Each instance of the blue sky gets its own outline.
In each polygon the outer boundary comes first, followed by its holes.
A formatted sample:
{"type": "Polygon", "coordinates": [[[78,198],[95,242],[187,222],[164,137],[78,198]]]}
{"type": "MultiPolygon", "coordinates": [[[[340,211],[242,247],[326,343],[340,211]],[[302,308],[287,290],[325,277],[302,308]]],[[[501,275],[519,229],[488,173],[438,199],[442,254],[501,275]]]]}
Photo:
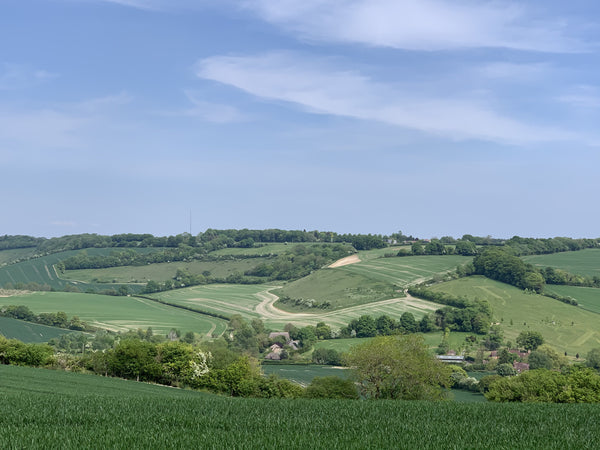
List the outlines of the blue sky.
{"type": "Polygon", "coordinates": [[[399,230],[422,238],[461,235],[599,237],[600,109],[600,3],[592,0],[555,1],[387,0],[41,0],[1,0],[0,7],[0,185],[3,193],[0,234],[26,234],[48,237],[79,233],[147,233],[169,235],[189,231],[191,214],[193,235],[210,228],[277,228],[389,234],[399,230]]]}

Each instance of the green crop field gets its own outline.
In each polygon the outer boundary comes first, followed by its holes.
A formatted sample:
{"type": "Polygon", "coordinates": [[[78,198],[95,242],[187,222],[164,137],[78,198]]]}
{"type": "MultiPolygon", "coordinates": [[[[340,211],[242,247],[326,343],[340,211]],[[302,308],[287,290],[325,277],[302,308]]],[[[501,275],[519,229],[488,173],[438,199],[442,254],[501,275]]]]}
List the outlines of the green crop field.
{"type": "Polygon", "coordinates": [[[331,366],[317,365],[310,364],[306,365],[266,364],[261,366],[265,375],[275,374],[282,378],[285,378],[304,386],[308,385],[315,377],[336,376],[346,379],[350,376],[350,370],[331,366]]]}
{"type": "MultiPolygon", "coordinates": [[[[454,269],[459,265],[470,262],[473,258],[453,255],[445,256],[429,256],[399,257],[383,258],[383,251],[388,249],[381,249],[373,251],[358,252],[361,262],[338,267],[319,270],[308,276],[285,285],[282,289],[273,293],[281,296],[285,295],[292,298],[313,299],[319,302],[329,301],[332,309],[343,308],[391,298],[403,296],[402,289],[409,285],[434,276],[454,269]]],[[[298,309],[287,304],[278,304],[278,307],[291,311],[298,311],[298,309]]]]}
{"type": "Polygon", "coordinates": [[[593,348],[600,347],[600,316],[576,306],[569,305],[550,298],[535,294],[527,294],[518,288],[479,276],[473,276],[435,285],[431,289],[437,291],[447,292],[457,296],[464,295],[470,298],[483,298],[489,301],[493,310],[494,321],[501,323],[506,338],[514,343],[517,336],[521,331],[528,330],[541,332],[546,342],[561,352],[567,351],[570,356],[578,353],[583,355],[593,348]]]}
{"type": "Polygon", "coordinates": [[[4,408],[0,417],[0,447],[10,449],[82,448],[139,449],[153,448],[302,449],[390,449],[405,448],[434,449],[446,448],[509,449],[595,449],[600,439],[600,407],[588,404],[510,404],[449,402],[320,400],[274,400],[229,398],[170,388],[96,376],[0,365],[0,400],[4,408]]]}
{"type": "Polygon", "coordinates": [[[65,334],[73,332],[72,330],[63,329],[59,328],[42,325],[5,317],[0,317],[0,334],[9,339],[17,339],[26,343],[42,343],[65,334]]]}
{"type": "MultiPolygon", "coordinates": [[[[77,285],[79,283],[70,283],[60,278],[54,269],[53,265],[69,257],[76,255],[82,251],[74,250],[64,252],[56,253],[18,263],[5,266],[0,269],[0,287],[10,283],[15,284],[20,282],[26,284],[30,282],[35,282],[41,284],[46,284],[57,290],[62,290],[68,284],[73,284],[77,285]]],[[[108,255],[112,252],[120,249],[110,248],[89,248],[84,251],[90,255],[108,255]]],[[[156,249],[146,248],[136,248],[135,251],[145,252],[156,251],[156,249]]],[[[86,287],[98,287],[96,286],[80,286],[84,291],[86,287]]]]}
{"type": "Polygon", "coordinates": [[[0,250],[0,267],[6,264],[10,264],[17,260],[32,257],[35,253],[35,247],[29,247],[31,248],[8,249],[4,250],[0,250]]]}
{"type": "Polygon", "coordinates": [[[226,321],[212,317],[194,313],[181,309],[160,304],[150,300],[132,297],[119,297],[90,294],[54,292],[38,292],[34,293],[18,295],[2,299],[2,303],[8,305],[26,305],[35,313],[64,311],[69,317],[76,315],[92,325],[117,331],[125,331],[132,329],[152,327],[155,332],[166,333],[172,328],[178,329],[182,332],[192,331],[204,335],[211,334],[219,335],[223,333],[226,328],[226,321]]]}
{"type": "Polygon", "coordinates": [[[600,288],[569,286],[546,285],[545,290],[562,296],[574,298],[578,302],[580,307],[587,310],[600,314],[600,288]]]}
{"type": "Polygon", "coordinates": [[[197,286],[152,294],[151,297],[165,302],[228,316],[239,314],[248,320],[255,318],[261,318],[267,326],[275,330],[282,330],[287,323],[293,323],[298,326],[309,325],[314,325],[322,321],[338,328],[344,326],[353,319],[365,314],[376,316],[387,314],[397,319],[406,311],[412,312],[417,320],[428,312],[434,311],[440,306],[431,302],[414,299],[410,300],[404,298],[381,301],[332,311],[315,308],[304,312],[289,312],[278,309],[274,304],[276,297],[268,292],[275,287],[271,285],[238,285],[213,284],[209,285],[197,286]]]}
{"type": "Polygon", "coordinates": [[[62,278],[74,281],[89,283],[145,283],[151,280],[162,281],[174,278],[178,269],[186,270],[193,274],[201,274],[205,271],[209,271],[213,277],[224,278],[236,272],[242,273],[269,259],[265,258],[252,258],[248,259],[216,261],[201,261],[160,263],[141,266],[128,266],[98,269],[70,270],[66,271],[62,278]]]}
{"type": "Polygon", "coordinates": [[[522,259],[538,267],[552,267],[562,269],[574,274],[586,275],[591,277],[600,276],[600,249],[585,249],[579,251],[554,253],[554,254],[526,256],[522,259]]]}

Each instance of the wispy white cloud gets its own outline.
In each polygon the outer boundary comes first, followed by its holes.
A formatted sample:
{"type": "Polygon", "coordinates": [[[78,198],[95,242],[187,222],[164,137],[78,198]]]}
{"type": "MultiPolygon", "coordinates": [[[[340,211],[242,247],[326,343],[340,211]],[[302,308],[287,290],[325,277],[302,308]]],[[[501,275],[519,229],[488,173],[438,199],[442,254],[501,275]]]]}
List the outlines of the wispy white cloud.
{"type": "Polygon", "coordinates": [[[562,95],[557,98],[560,102],[567,104],[573,107],[584,109],[600,109],[600,91],[596,86],[582,85],[573,88],[567,93],[562,95]]]}
{"type": "Polygon", "coordinates": [[[58,74],[52,73],[48,71],[39,69],[33,69],[26,65],[11,63],[3,63],[0,67],[0,90],[12,90],[30,87],[51,79],[58,77],[58,74]]]}
{"type": "Polygon", "coordinates": [[[281,52],[249,57],[218,56],[204,59],[197,64],[196,72],[199,77],[232,86],[259,97],[295,104],[312,113],[336,115],[380,122],[440,135],[454,139],[479,139],[493,141],[518,143],[568,139],[573,137],[568,132],[523,123],[495,112],[491,106],[475,98],[441,97],[429,96],[417,90],[376,82],[358,72],[333,69],[326,61],[304,60],[300,54],[281,52]]]}
{"type": "Polygon", "coordinates": [[[248,117],[237,108],[231,105],[203,100],[201,94],[187,89],[184,93],[192,106],[182,110],[161,112],[160,114],[168,116],[178,116],[198,118],[203,121],[220,124],[240,122],[248,120],[248,117]]]}
{"type": "Polygon", "coordinates": [[[482,66],[477,69],[478,73],[488,78],[497,79],[504,79],[516,81],[532,81],[543,77],[554,69],[549,63],[520,63],[498,62],[493,62],[482,66]]]}
{"type": "Polygon", "coordinates": [[[267,21],[309,40],[355,43],[403,49],[428,51],[450,49],[496,47],[547,52],[569,52],[586,50],[587,45],[568,35],[564,20],[549,19],[543,22],[534,17],[523,3],[505,1],[443,0],[311,0],[300,2],[293,0],[246,0],[244,5],[267,21]]]}
{"type": "Polygon", "coordinates": [[[22,145],[31,146],[37,146],[41,148],[75,148],[79,141],[74,133],[88,121],[78,116],[54,109],[39,109],[26,111],[0,110],[0,140],[5,146],[10,145],[18,148],[22,145]]]}

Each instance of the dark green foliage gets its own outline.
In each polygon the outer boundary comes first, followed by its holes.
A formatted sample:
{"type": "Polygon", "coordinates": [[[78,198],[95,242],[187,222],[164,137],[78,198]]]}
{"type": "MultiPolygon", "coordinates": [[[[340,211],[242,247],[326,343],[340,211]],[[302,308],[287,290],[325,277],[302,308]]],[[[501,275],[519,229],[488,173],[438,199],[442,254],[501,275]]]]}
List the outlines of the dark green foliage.
{"type": "Polygon", "coordinates": [[[545,369],[531,370],[516,376],[497,380],[490,385],[486,396],[489,400],[501,402],[542,402],[565,403],[600,403],[600,377],[593,369],[573,367],[565,374],[545,369]]]}
{"type": "Polygon", "coordinates": [[[424,287],[415,286],[408,289],[410,295],[437,303],[449,305],[436,311],[436,321],[438,326],[442,328],[448,327],[452,330],[470,332],[474,332],[478,334],[485,334],[488,330],[491,319],[491,307],[487,301],[478,299],[471,300],[464,297],[456,297],[447,293],[429,290],[424,287]]]}
{"type": "Polygon", "coordinates": [[[544,339],[540,332],[534,331],[522,331],[518,336],[516,340],[517,344],[522,348],[526,350],[532,351],[536,349],[544,343],[544,339]]]}
{"type": "Polygon", "coordinates": [[[353,381],[334,376],[330,376],[328,377],[315,377],[305,390],[303,396],[307,398],[316,399],[358,399],[359,397],[357,388],[353,381]]]}
{"type": "Polygon", "coordinates": [[[342,365],[342,354],[334,349],[319,348],[315,349],[312,355],[312,362],[316,364],[323,365],[342,365]]]}
{"type": "Polygon", "coordinates": [[[600,348],[595,348],[591,350],[590,350],[586,356],[586,365],[597,370],[600,370],[600,348]]]}
{"type": "Polygon", "coordinates": [[[20,365],[25,366],[31,366],[35,367],[44,366],[50,363],[54,353],[53,348],[46,344],[26,344],[15,339],[7,339],[0,335],[0,364],[20,365]]]}
{"type": "Polygon", "coordinates": [[[449,387],[451,369],[433,357],[424,343],[423,337],[413,335],[378,337],[356,346],[351,349],[346,359],[346,364],[355,371],[355,378],[358,383],[361,394],[367,398],[382,399],[403,399],[412,400],[423,399],[434,400],[443,398],[444,394],[441,387],[449,387]]]}
{"type": "Polygon", "coordinates": [[[545,283],[542,275],[532,266],[526,263],[516,256],[505,250],[500,248],[488,248],[474,258],[473,263],[476,274],[484,275],[492,279],[516,286],[523,289],[528,289],[540,293],[543,289],[545,283]]]}

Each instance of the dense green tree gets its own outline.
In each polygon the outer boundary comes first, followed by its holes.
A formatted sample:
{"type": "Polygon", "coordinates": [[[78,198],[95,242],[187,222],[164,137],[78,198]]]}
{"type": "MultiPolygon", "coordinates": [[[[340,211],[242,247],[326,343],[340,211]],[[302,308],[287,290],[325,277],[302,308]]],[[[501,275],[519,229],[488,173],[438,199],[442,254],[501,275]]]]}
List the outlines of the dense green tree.
{"type": "Polygon", "coordinates": [[[418,326],[413,314],[409,312],[404,312],[400,318],[400,327],[407,333],[413,333],[418,331],[418,326]]]}
{"type": "Polygon", "coordinates": [[[522,331],[518,336],[516,340],[517,344],[522,348],[526,350],[531,351],[535,350],[544,343],[544,339],[540,332],[534,331],[522,331]]]}
{"type": "Polygon", "coordinates": [[[600,348],[594,348],[588,352],[586,356],[586,360],[585,364],[589,367],[593,368],[597,370],[600,370],[600,348]]]}
{"type": "Polygon", "coordinates": [[[441,399],[444,395],[441,387],[447,387],[450,383],[450,369],[431,355],[421,336],[413,334],[409,335],[378,337],[374,338],[365,343],[356,346],[351,349],[347,358],[347,365],[352,367],[362,395],[369,398],[416,399],[441,399]]]}

